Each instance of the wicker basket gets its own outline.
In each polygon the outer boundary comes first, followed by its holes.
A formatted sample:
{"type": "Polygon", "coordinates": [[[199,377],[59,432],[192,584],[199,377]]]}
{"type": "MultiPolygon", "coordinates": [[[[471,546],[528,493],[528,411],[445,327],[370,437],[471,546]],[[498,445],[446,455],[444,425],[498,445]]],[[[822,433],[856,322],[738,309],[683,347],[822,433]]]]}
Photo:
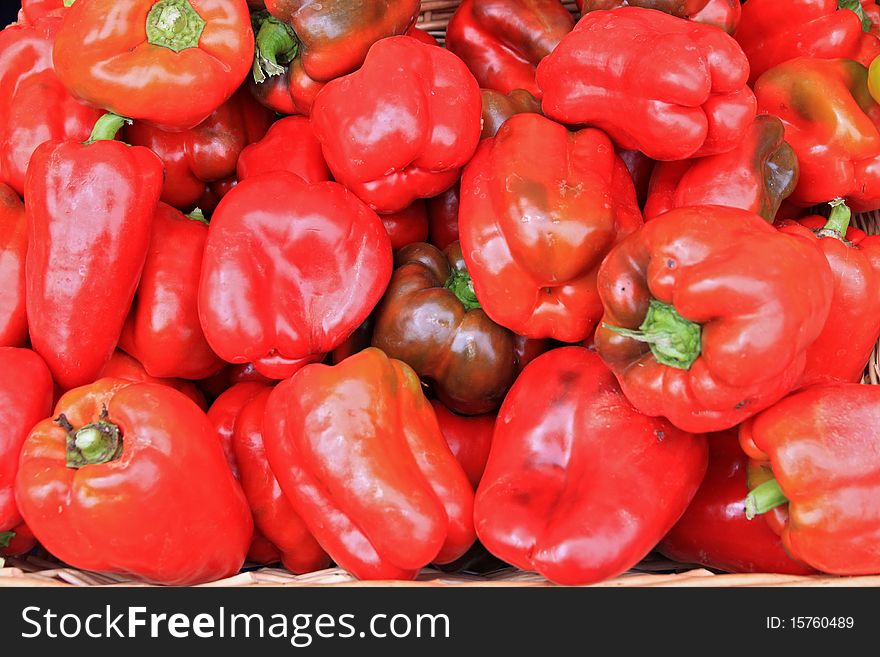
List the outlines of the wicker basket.
{"type": "MultiPolygon", "coordinates": [[[[824,576],[800,576],[765,574],[718,574],[694,565],[676,563],[652,554],[636,567],[619,577],[594,585],[601,587],[712,587],[865,586],[880,587],[880,576],[848,577],[824,576]]],[[[342,569],[333,568],[298,576],[280,568],[252,568],[226,579],[202,586],[243,587],[280,586],[289,587],[328,586],[398,586],[466,587],[483,586],[553,586],[538,574],[506,568],[481,576],[445,573],[434,569],[424,569],[415,582],[396,581],[368,582],[358,581],[342,569]]],[[[82,571],[64,566],[46,555],[7,559],[4,567],[0,568],[0,587],[81,586],[148,586],[120,576],[82,571]]],[[[441,42],[445,42],[445,28],[461,0],[423,0],[418,26],[431,34],[441,42]]],[[[880,385],[880,342],[872,354],[863,382],[867,384],[880,385]]],[[[880,211],[857,216],[854,222],[868,233],[880,235],[880,211]]],[[[563,2],[576,17],[578,13],[575,2],[563,2]]]]}

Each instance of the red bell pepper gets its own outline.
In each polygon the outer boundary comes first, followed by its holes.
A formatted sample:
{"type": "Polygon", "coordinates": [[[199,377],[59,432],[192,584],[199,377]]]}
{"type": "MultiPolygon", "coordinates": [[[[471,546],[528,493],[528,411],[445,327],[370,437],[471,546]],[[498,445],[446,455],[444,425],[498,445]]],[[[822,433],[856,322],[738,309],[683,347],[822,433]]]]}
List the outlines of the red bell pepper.
{"type": "Polygon", "coordinates": [[[749,460],[740,447],[737,437],[738,428],[721,433],[708,436],[709,460],[705,478],[685,513],[659,544],[657,550],[669,558],[682,563],[693,563],[728,572],[739,573],[778,573],[800,575],[812,574],[813,569],[793,559],[786,553],[779,536],[763,521],[746,520],[744,498],[747,493],[747,468],[749,460]]]}
{"type": "Polygon", "coordinates": [[[215,399],[207,413],[207,417],[214,427],[228,464],[235,478],[240,480],[240,471],[233,443],[236,421],[245,405],[262,392],[270,388],[262,382],[241,382],[233,385],[223,392],[215,399]]]}
{"type": "Polygon", "coordinates": [[[854,61],[841,59],[829,60],[798,58],[775,67],[762,74],[754,86],[760,112],[777,116],[785,126],[785,138],[796,152],[800,169],[799,183],[790,198],[793,203],[807,207],[843,196],[855,211],[862,212],[880,208],[880,105],[871,98],[867,84],[868,69],[854,61]]]}
{"type": "Polygon", "coordinates": [[[236,91],[252,67],[254,40],[246,0],[87,0],[75,2],[67,12],[54,44],[53,61],[59,78],[73,95],[94,106],[168,130],[187,130],[204,121],[236,91]]]}
{"type": "Polygon", "coordinates": [[[728,33],[733,34],[739,23],[741,15],[741,0],[577,0],[578,7],[584,14],[591,11],[612,9],[623,6],[633,6],[662,11],[671,15],[712,26],[718,27],[728,33]]]}
{"type": "Polygon", "coordinates": [[[651,177],[657,163],[639,151],[618,149],[618,153],[625,164],[632,178],[636,192],[639,207],[644,208],[647,199],[651,177]]]}
{"type": "Polygon", "coordinates": [[[331,176],[323,156],[320,143],[315,136],[310,121],[304,117],[286,117],[273,124],[263,138],[241,150],[237,164],[237,174],[239,181],[254,175],[279,171],[287,171],[296,174],[309,183],[313,183],[330,180],[331,176]]]}
{"type": "Polygon", "coordinates": [[[805,237],[815,242],[828,261],[834,277],[834,290],[829,317],[822,332],[806,353],[806,366],[800,381],[801,386],[839,381],[859,382],[872,351],[880,336],[880,235],[867,236],[863,231],[849,225],[851,212],[843,202],[834,202],[830,219],[814,215],[797,221],[783,221],[780,226],[780,231],[805,237]]]}
{"type": "Polygon", "coordinates": [[[264,411],[272,388],[264,387],[261,391],[243,405],[235,422],[232,441],[242,487],[252,512],[255,525],[267,539],[279,549],[283,566],[295,573],[304,573],[322,569],[330,565],[329,558],[290,505],[268,463],[262,436],[262,426],[264,411]]]}
{"type": "Polygon", "coordinates": [[[0,183],[6,183],[22,195],[28,163],[35,149],[44,141],[69,139],[81,141],[88,137],[92,127],[102,113],[79,103],[69,94],[54,73],[52,66],[52,53],[53,41],[61,23],[61,16],[44,16],[40,12],[34,21],[23,24],[14,24],[0,31],[0,183]]]}
{"type": "Polygon", "coordinates": [[[462,59],[473,73],[481,87],[496,90],[506,94],[517,89],[524,90],[540,98],[541,92],[535,81],[535,70],[540,61],[552,52],[566,34],[572,30],[575,20],[559,0],[462,0],[448,24],[446,36],[446,47],[462,59]]]}
{"type": "Polygon", "coordinates": [[[51,16],[56,16],[63,17],[64,13],[67,8],[65,2],[72,5],[72,0],[21,0],[17,23],[24,24],[33,23],[44,17],[51,16]]]}
{"type": "Polygon", "coordinates": [[[390,280],[392,265],[391,243],[378,216],[341,185],[333,182],[309,184],[290,172],[278,172],[245,179],[223,198],[212,219],[203,260],[199,296],[199,311],[203,330],[211,348],[226,361],[234,363],[253,362],[260,373],[277,380],[285,377],[339,345],[370,314],[390,280]]]}
{"type": "Polygon", "coordinates": [[[725,152],[734,148],[754,118],[756,106],[754,94],[746,85],[749,69],[748,61],[736,42],[721,30],[639,7],[624,7],[612,10],[587,13],[575,28],[538,67],[537,80],[544,94],[543,111],[549,118],[568,124],[586,124],[603,129],[622,149],[639,150],[653,159],[670,161],[725,152]]]}
{"type": "Polygon", "coordinates": [[[873,6],[872,13],[876,14],[877,5],[874,1],[861,3],[856,0],[750,0],[743,6],[741,21],[734,36],[748,56],[751,68],[750,83],[754,83],[764,72],[787,61],[797,58],[832,59],[843,58],[856,60],[867,67],[880,52],[880,41],[871,31],[871,21],[861,5],[873,6]]]}
{"type": "Polygon", "coordinates": [[[794,190],[798,181],[799,169],[797,157],[785,138],[785,127],[775,116],[763,115],[756,117],[745,133],[741,142],[732,150],[726,153],[695,159],[660,163],[654,168],[644,212],[646,222],[674,208],[698,205],[718,205],[748,210],[763,217],[767,222],[773,222],[782,203],[794,190]]]}
{"type": "Polygon", "coordinates": [[[483,139],[495,136],[500,128],[508,119],[517,114],[524,113],[542,114],[540,101],[527,91],[520,89],[516,89],[506,94],[490,89],[481,89],[482,107],[482,127],[481,138],[483,139]]]}
{"type": "Polygon", "coordinates": [[[175,378],[159,378],[150,376],[139,361],[123,351],[115,350],[96,378],[117,378],[135,382],[163,384],[180,392],[197,404],[203,410],[207,410],[207,403],[204,396],[194,382],[175,378]]]}
{"type": "Polygon", "coordinates": [[[161,202],[152,220],[152,234],[149,248],[138,288],[129,314],[119,339],[119,347],[136,358],[151,376],[165,378],[200,379],[217,371],[225,364],[211,349],[206,340],[200,324],[198,309],[198,290],[204,247],[208,233],[208,226],[200,212],[187,216],[161,202]]]}
{"type": "Polygon", "coordinates": [[[163,160],[166,174],[161,201],[184,211],[189,211],[198,206],[208,184],[235,176],[239,155],[246,146],[263,138],[273,121],[273,114],[255,100],[246,90],[241,89],[196,127],[182,132],[168,132],[142,122],[136,122],[124,130],[124,141],[149,148],[163,160]]]}
{"type": "Polygon", "coordinates": [[[780,535],[787,550],[792,556],[823,572],[842,575],[880,574],[880,514],[876,503],[880,492],[880,386],[838,383],[810,387],[788,397],[740,427],[740,441],[743,448],[761,469],[749,481],[751,491],[744,502],[748,519],[762,514],[773,529],[780,535]]]}
{"type": "Polygon", "coordinates": [[[451,187],[458,178],[461,169],[472,156],[479,140],[481,103],[478,85],[463,62],[447,51],[420,42],[410,37],[401,36],[380,40],[370,50],[362,68],[355,73],[329,82],[317,97],[312,113],[313,126],[333,176],[378,212],[394,212],[404,209],[416,199],[434,196],[451,187]]]}
{"type": "Polygon", "coordinates": [[[277,547],[273,544],[255,528],[252,541],[247,554],[247,561],[262,565],[267,565],[279,562],[281,561],[281,554],[277,547]]]}
{"type": "Polygon", "coordinates": [[[29,528],[25,524],[21,524],[8,531],[4,532],[0,532],[0,556],[19,556],[30,552],[36,545],[36,540],[29,528]]]}
{"type": "Polygon", "coordinates": [[[639,562],[677,521],[696,492],[707,467],[706,439],[679,430],[664,419],[642,416],[626,399],[614,378],[593,351],[578,347],[567,347],[547,352],[527,366],[512,388],[499,411],[489,459],[476,495],[474,517],[477,533],[484,546],[495,556],[524,570],[535,570],[552,581],[569,585],[587,584],[616,576],[639,562]]]}
{"type": "Polygon", "coordinates": [[[436,38],[428,32],[417,27],[414,23],[406,32],[405,34],[418,40],[428,45],[433,45],[438,46],[440,45],[436,38]]]}
{"type": "Polygon", "coordinates": [[[569,343],[585,339],[603,313],[596,289],[596,276],[599,265],[613,245],[642,224],[630,175],[605,133],[589,128],[572,134],[562,126],[537,114],[519,114],[506,121],[495,138],[484,140],[462,176],[459,228],[464,258],[477,298],[491,320],[521,335],[534,338],[549,337],[569,343]]]}
{"type": "Polygon", "coordinates": [[[7,185],[0,183],[0,347],[24,347],[28,340],[28,333],[25,300],[25,261],[27,249],[27,221],[24,205],[16,192],[7,185]]]}
{"type": "Polygon", "coordinates": [[[458,220],[460,201],[460,186],[458,182],[445,192],[427,200],[427,207],[429,227],[429,234],[428,241],[439,248],[444,249],[453,242],[459,240],[458,220]]]}
{"type": "Polygon", "coordinates": [[[423,242],[427,240],[429,227],[425,202],[421,199],[417,199],[408,207],[398,212],[385,214],[380,216],[387,233],[391,242],[392,249],[396,251],[410,244],[423,242]]]}
{"type": "Polygon", "coordinates": [[[431,404],[434,410],[440,429],[447,444],[467,476],[472,486],[476,490],[484,472],[491,447],[496,418],[495,414],[488,414],[469,416],[460,415],[450,411],[443,403],[432,399],[431,404]]]}
{"type": "Polygon", "coordinates": [[[0,433],[0,534],[15,529],[22,521],[14,497],[14,484],[19,465],[19,456],[23,442],[32,428],[51,413],[54,390],[51,375],[43,360],[32,350],[0,346],[0,418],[3,429],[0,433]]]}
{"type": "Polygon", "coordinates": [[[253,527],[245,496],[230,472],[207,416],[191,400],[167,386],[103,378],[93,384],[66,393],[57,404],[53,418],[38,423],[24,442],[16,485],[16,498],[22,515],[38,540],[55,556],[76,568],[129,575],[160,584],[184,585],[216,580],[236,574],[244,561],[253,527]]]}
{"type": "Polygon", "coordinates": [[[759,216],[742,210],[717,206],[697,206],[672,210],[620,243],[610,252],[599,271],[598,290],[606,312],[594,338],[598,352],[617,377],[627,397],[639,411],[650,416],[664,416],[681,429],[698,432],[728,429],[776,402],[795,387],[804,370],[807,350],[820,334],[829,315],[834,287],[833,275],[823,254],[806,238],[780,233],[759,216]]]}
{"type": "Polygon", "coordinates": [[[29,245],[26,261],[26,306],[32,346],[47,362],[56,382],[65,390],[94,381],[115,348],[139,280],[149,246],[152,220],[162,188],[163,170],[160,159],[147,148],[130,146],[112,139],[122,124],[122,119],[110,113],[97,122],[88,142],[83,144],[70,141],[51,141],[43,144],[33,153],[24,187],[29,228],[29,245]]]}
{"type": "Polygon", "coordinates": [[[466,552],[473,542],[473,492],[467,477],[445,443],[433,411],[423,394],[418,376],[406,365],[371,347],[352,356],[336,366],[309,365],[275,388],[266,406],[262,433],[269,462],[292,506],[335,563],[361,579],[412,579],[426,563],[450,563],[466,552]]]}
{"type": "Polygon", "coordinates": [[[251,362],[237,365],[226,364],[221,370],[210,376],[196,382],[198,389],[209,399],[213,401],[220,397],[224,392],[239,383],[254,382],[270,385],[277,382],[258,373],[251,362]]]}

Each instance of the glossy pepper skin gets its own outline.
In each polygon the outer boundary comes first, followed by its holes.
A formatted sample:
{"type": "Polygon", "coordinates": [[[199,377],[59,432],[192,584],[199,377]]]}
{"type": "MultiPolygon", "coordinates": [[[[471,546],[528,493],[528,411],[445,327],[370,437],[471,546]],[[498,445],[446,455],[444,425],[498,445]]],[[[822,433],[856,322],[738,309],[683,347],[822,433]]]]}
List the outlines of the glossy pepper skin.
{"type": "Polygon", "coordinates": [[[124,139],[129,143],[150,148],[163,162],[166,174],[161,201],[181,210],[189,211],[196,207],[205,193],[206,185],[235,176],[238,157],[246,146],[263,138],[273,121],[273,114],[259,103],[245,90],[240,90],[218,108],[206,119],[194,128],[180,132],[168,132],[142,122],[136,122],[125,129],[124,139]]]}
{"type": "Polygon", "coordinates": [[[27,343],[28,335],[25,295],[26,284],[25,273],[25,261],[27,249],[27,220],[23,202],[15,191],[7,185],[0,183],[0,347],[22,347],[27,343]]]}
{"type": "Polygon", "coordinates": [[[538,63],[551,52],[574,26],[574,19],[559,0],[463,0],[449,22],[446,35],[446,47],[466,63],[482,88],[493,89],[505,94],[517,89],[525,90],[540,99],[541,92],[535,81],[535,73],[538,63]]]}
{"type": "Polygon", "coordinates": [[[429,234],[428,241],[440,249],[444,249],[452,243],[459,240],[458,220],[460,201],[460,184],[456,183],[446,191],[428,200],[427,205],[429,228],[429,234]]]}
{"type": "Polygon", "coordinates": [[[35,149],[45,141],[67,139],[82,141],[88,138],[91,128],[102,113],[79,103],[68,93],[55,74],[52,65],[52,49],[53,41],[61,23],[61,15],[39,15],[32,21],[12,25],[0,31],[0,183],[6,183],[22,195],[28,162],[35,149]]]}
{"type": "Polygon", "coordinates": [[[254,40],[246,0],[77,0],[68,10],[54,43],[53,60],[59,78],[74,96],[94,106],[171,131],[191,129],[205,120],[237,90],[252,67],[254,40]]]}
{"type": "Polygon", "coordinates": [[[237,180],[243,180],[254,175],[279,171],[288,171],[297,175],[309,183],[314,183],[330,180],[331,176],[323,156],[320,143],[315,135],[309,120],[304,117],[293,116],[283,118],[273,124],[262,139],[251,144],[242,150],[237,162],[237,180]]]}
{"type": "Polygon", "coordinates": [[[446,444],[431,406],[422,394],[419,378],[408,366],[371,347],[332,367],[318,364],[309,365],[274,389],[267,404],[262,433],[270,465],[291,504],[331,559],[360,579],[412,579],[428,562],[450,563],[466,552],[475,539],[473,524],[473,492],[467,477],[446,444]]]}
{"type": "Polygon", "coordinates": [[[848,382],[860,382],[871,353],[880,335],[880,258],[880,236],[868,236],[857,228],[849,226],[850,212],[845,205],[836,205],[829,220],[815,215],[796,221],[784,221],[778,226],[781,232],[803,236],[815,242],[828,261],[834,278],[833,296],[828,320],[820,335],[807,351],[807,363],[800,381],[801,386],[839,381],[848,382]]]}
{"type": "Polygon", "coordinates": [[[781,120],[769,115],[761,115],[756,117],[743,136],[742,140],[734,149],[723,154],[673,162],[662,162],[653,168],[644,214],[646,222],[673,208],[700,205],[718,205],[751,211],[772,224],[783,201],[792,194],[798,182],[799,166],[794,150],[785,140],[785,130],[781,120]]]}
{"type": "Polygon", "coordinates": [[[287,377],[305,364],[323,359],[323,354],[337,347],[367,317],[381,297],[391,277],[392,257],[389,239],[379,218],[343,186],[330,181],[310,185],[290,172],[278,172],[246,178],[224,197],[213,216],[205,249],[199,293],[199,310],[203,331],[213,351],[232,364],[253,362],[260,373],[275,380],[287,377]]]}
{"type": "Polygon", "coordinates": [[[25,187],[29,247],[26,260],[26,306],[32,347],[46,360],[56,382],[65,390],[94,381],[115,348],[132,301],[149,248],[152,221],[162,187],[163,167],[157,156],[144,147],[131,147],[112,138],[122,121],[112,115],[105,115],[96,125],[91,142],[53,141],[42,144],[32,156],[25,187]]]}
{"type": "Polygon", "coordinates": [[[588,128],[572,134],[562,126],[535,114],[519,114],[506,121],[495,138],[484,140],[462,177],[459,225],[462,253],[478,299],[484,311],[495,322],[519,334],[534,338],[550,338],[573,343],[587,337],[603,313],[596,289],[596,275],[600,264],[613,245],[642,224],[631,177],[607,136],[600,131],[588,128]]]}
{"type": "Polygon", "coordinates": [[[218,371],[225,363],[210,349],[200,324],[198,309],[198,291],[204,247],[208,234],[208,225],[199,213],[189,217],[160,201],[153,219],[150,244],[137,292],[119,340],[119,347],[134,356],[151,376],[169,378],[200,379],[218,371]]]}
{"type": "Polygon", "coordinates": [[[548,117],[566,124],[585,124],[602,129],[623,149],[640,150],[652,159],[669,161],[720,153],[734,148],[755,116],[755,96],[746,85],[749,69],[748,61],[737,43],[721,30],[639,7],[622,7],[614,10],[589,12],[538,67],[537,81],[543,92],[543,110],[548,117]],[[584,78],[592,81],[588,86],[578,83],[584,78]]]}
{"type": "Polygon", "coordinates": [[[780,233],[758,216],[743,210],[713,206],[697,206],[672,210],[623,241],[610,252],[599,272],[598,288],[605,312],[594,339],[599,354],[617,377],[626,396],[640,412],[650,416],[664,416],[681,429],[694,432],[718,431],[730,428],[772,404],[794,388],[805,367],[807,350],[820,334],[829,315],[834,285],[832,272],[820,251],[806,238],[780,233]]]}
{"type": "Polygon", "coordinates": [[[867,82],[868,69],[854,61],[841,59],[829,60],[798,58],[779,65],[763,74],[754,85],[760,113],[776,115],[785,125],[785,137],[796,153],[800,168],[799,182],[790,199],[795,204],[807,207],[843,196],[854,211],[861,212],[880,208],[880,105],[870,97],[867,82]]]}
{"type": "Polygon", "coordinates": [[[36,537],[52,554],[76,568],[129,575],[159,584],[184,585],[216,580],[236,574],[243,562],[254,529],[245,497],[231,474],[207,416],[191,400],[167,386],[114,379],[102,379],[67,393],[58,402],[53,417],[38,423],[24,442],[16,485],[16,499],[22,515],[36,537]]]}
{"type": "Polygon", "coordinates": [[[555,582],[567,585],[587,584],[613,577],[633,566],[647,554],[680,517],[697,490],[706,469],[707,449],[704,437],[683,432],[664,419],[642,416],[626,399],[616,381],[594,352],[580,347],[566,347],[546,353],[528,365],[514,385],[499,412],[487,466],[476,495],[474,517],[479,540],[494,556],[525,570],[536,571],[555,582]]]}
{"type": "Polygon", "coordinates": [[[682,563],[694,563],[732,573],[778,573],[798,575],[812,574],[813,569],[793,559],[786,553],[779,536],[764,521],[750,521],[746,519],[744,498],[748,492],[747,481],[748,458],[739,446],[737,428],[708,436],[709,460],[705,478],[684,514],[658,545],[657,550],[669,558],[682,563]]]}
{"type": "Polygon", "coordinates": [[[0,434],[0,534],[15,529],[22,521],[14,497],[14,484],[19,465],[19,456],[22,445],[33,426],[51,414],[53,398],[53,383],[50,372],[41,358],[32,350],[9,347],[0,347],[0,420],[4,429],[0,434]]]}
{"type": "Polygon", "coordinates": [[[430,400],[441,431],[451,451],[467,476],[475,491],[483,475],[491,447],[496,417],[494,414],[486,414],[470,416],[460,415],[451,411],[439,400],[430,400]]]}
{"type": "Polygon", "coordinates": [[[378,212],[394,212],[404,209],[416,199],[434,196],[451,187],[458,178],[461,169],[472,156],[479,140],[481,103],[478,85],[463,62],[447,51],[419,42],[411,37],[401,36],[380,40],[370,50],[362,68],[355,73],[329,82],[317,97],[312,113],[313,128],[322,145],[325,158],[335,179],[347,187],[378,212]]]}
{"type": "Polygon", "coordinates": [[[486,413],[497,409],[516,376],[513,333],[489,319],[476,300],[460,246],[456,241],[443,252],[427,243],[412,244],[395,253],[395,270],[382,301],[376,309],[372,345],[384,351],[388,356],[405,362],[430,384],[437,395],[452,411],[472,415],[486,413]]]}
{"type": "Polygon", "coordinates": [[[259,529],[263,536],[279,549],[283,566],[295,573],[304,573],[322,569],[330,566],[330,560],[290,505],[268,463],[262,436],[262,422],[267,401],[272,389],[264,386],[261,391],[243,405],[235,422],[232,442],[242,487],[253,515],[255,527],[259,529]]]}
{"type": "Polygon", "coordinates": [[[417,199],[408,207],[398,212],[379,215],[382,221],[391,242],[392,249],[396,251],[410,244],[426,242],[428,236],[429,228],[426,205],[422,199],[417,199]]]}
{"type": "MultiPolygon", "coordinates": [[[[855,60],[867,67],[880,52],[880,39],[864,27],[860,15],[845,6],[854,4],[835,0],[750,0],[743,6],[741,21],[734,36],[748,57],[751,66],[750,83],[754,83],[764,72],[789,60],[801,57],[819,59],[832,59],[843,58],[855,60]]],[[[876,2],[864,3],[876,7],[876,2]]]]}
{"type": "Polygon", "coordinates": [[[36,545],[36,540],[28,527],[24,524],[21,524],[6,532],[0,532],[0,556],[19,556],[30,552],[36,545]]]}
{"type": "Polygon", "coordinates": [[[740,21],[742,8],[740,0],[577,0],[578,8],[585,14],[592,11],[612,9],[623,6],[633,6],[656,10],[696,22],[717,27],[732,35],[740,21]]]}
{"type": "Polygon", "coordinates": [[[205,397],[193,381],[175,378],[160,378],[149,375],[142,364],[129,354],[117,349],[101,370],[97,378],[117,378],[135,382],[161,384],[172,388],[180,392],[190,399],[203,410],[207,410],[208,406],[205,397]]]}
{"type": "MultiPolygon", "coordinates": [[[[763,513],[767,522],[780,535],[787,550],[792,556],[823,572],[841,575],[875,574],[880,572],[880,522],[876,501],[880,492],[880,433],[880,387],[848,383],[811,386],[788,397],[740,427],[740,441],[743,448],[754,461],[765,469],[768,480],[756,487],[758,476],[750,481],[751,492],[746,499],[747,518],[763,513]]],[[[764,522],[756,516],[751,522],[764,522]]]]}
{"type": "Polygon", "coordinates": [[[506,94],[490,89],[481,89],[482,105],[482,126],[481,139],[494,137],[500,128],[508,119],[517,114],[524,113],[531,113],[542,114],[540,101],[527,91],[522,89],[516,89],[506,94]]]}

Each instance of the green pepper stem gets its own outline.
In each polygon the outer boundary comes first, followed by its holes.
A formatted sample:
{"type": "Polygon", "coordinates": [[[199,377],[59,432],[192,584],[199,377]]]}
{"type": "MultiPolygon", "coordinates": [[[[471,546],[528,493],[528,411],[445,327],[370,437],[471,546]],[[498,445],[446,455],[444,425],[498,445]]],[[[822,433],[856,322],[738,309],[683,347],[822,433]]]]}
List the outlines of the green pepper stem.
{"type": "Polygon", "coordinates": [[[758,515],[762,514],[784,504],[788,503],[788,499],[782,491],[776,479],[771,478],[749,492],[745,500],[745,510],[747,519],[751,520],[758,515]]]}
{"type": "Polygon", "coordinates": [[[90,465],[98,465],[118,459],[122,453],[122,435],[118,426],[110,422],[107,409],[104,407],[97,421],[76,429],[72,426],[66,416],[62,414],[56,419],[56,423],[67,431],[66,452],[66,467],[77,469],[90,465]]]}
{"type": "Polygon", "coordinates": [[[132,120],[111,112],[108,112],[99,118],[96,122],[89,138],[85,143],[88,144],[103,140],[114,140],[119,130],[126,124],[131,124],[132,120]]]}
{"type": "Polygon", "coordinates": [[[74,4],[75,0],[63,0],[63,5],[65,8],[69,8],[70,7],[74,4]]]}
{"type": "Polygon", "coordinates": [[[837,198],[829,203],[832,209],[829,217],[825,225],[819,230],[817,234],[824,237],[836,237],[839,239],[845,239],[852,215],[853,214],[843,198],[837,198]]]}
{"type": "Polygon", "coordinates": [[[203,211],[197,207],[186,215],[188,219],[203,223],[208,225],[209,223],[205,216],[203,211]]]}
{"type": "Polygon", "coordinates": [[[285,66],[294,60],[299,50],[299,43],[293,30],[288,24],[268,15],[261,23],[255,41],[255,56],[253,66],[253,76],[256,83],[262,83],[269,77],[281,75],[285,72],[285,66]]]}
{"type": "Polygon", "coordinates": [[[0,548],[8,548],[15,535],[15,531],[6,531],[4,532],[0,532],[0,548]]]}
{"type": "Polygon", "coordinates": [[[453,293],[467,310],[479,309],[482,306],[476,296],[471,278],[466,270],[454,270],[445,283],[444,287],[453,293]]]}
{"type": "Polygon", "coordinates": [[[146,33],[147,39],[150,44],[167,48],[175,52],[179,52],[185,49],[197,47],[206,23],[187,0],[160,0],[154,4],[147,17],[146,24],[146,33]]]}
{"type": "Polygon", "coordinates": [[[701,325],[683,318],[672,305],[666,304],[655,299],[650,302],[649,308],[644,320],[637,330],[616,327],[603,323],[603,327],[625,337],[648,344],[653,355],[660,364],[688,371],[701,353],[701,325]]]}

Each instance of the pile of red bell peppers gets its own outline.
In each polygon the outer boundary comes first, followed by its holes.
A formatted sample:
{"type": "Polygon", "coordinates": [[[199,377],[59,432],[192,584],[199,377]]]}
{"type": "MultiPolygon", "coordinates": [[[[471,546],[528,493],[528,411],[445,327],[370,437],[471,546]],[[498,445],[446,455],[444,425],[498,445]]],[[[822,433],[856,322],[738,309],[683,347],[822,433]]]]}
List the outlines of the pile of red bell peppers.
{"type": "Polygon", "coordinates": [[[591,584],[626,572],[655,550],[679,561],[731,572],[880,574],[880,386],[859,383],[880,335],[880,239],[851,226],[853,213],[880,210],[880,6],[869,0],[583,0],[576,18],[557,0],[462,0],[442,44],[418,27],[419,0],[24,0],[18,20],[0,34],[0,555],[42,550],[71,566],[163,584],[186,585],[232,577],[245,564],[280,564],[297,574],[337,565],[362,579],[412,579],[429,564],[452,568],[479,562],[477,551],[562,584],[591,584]]]}

